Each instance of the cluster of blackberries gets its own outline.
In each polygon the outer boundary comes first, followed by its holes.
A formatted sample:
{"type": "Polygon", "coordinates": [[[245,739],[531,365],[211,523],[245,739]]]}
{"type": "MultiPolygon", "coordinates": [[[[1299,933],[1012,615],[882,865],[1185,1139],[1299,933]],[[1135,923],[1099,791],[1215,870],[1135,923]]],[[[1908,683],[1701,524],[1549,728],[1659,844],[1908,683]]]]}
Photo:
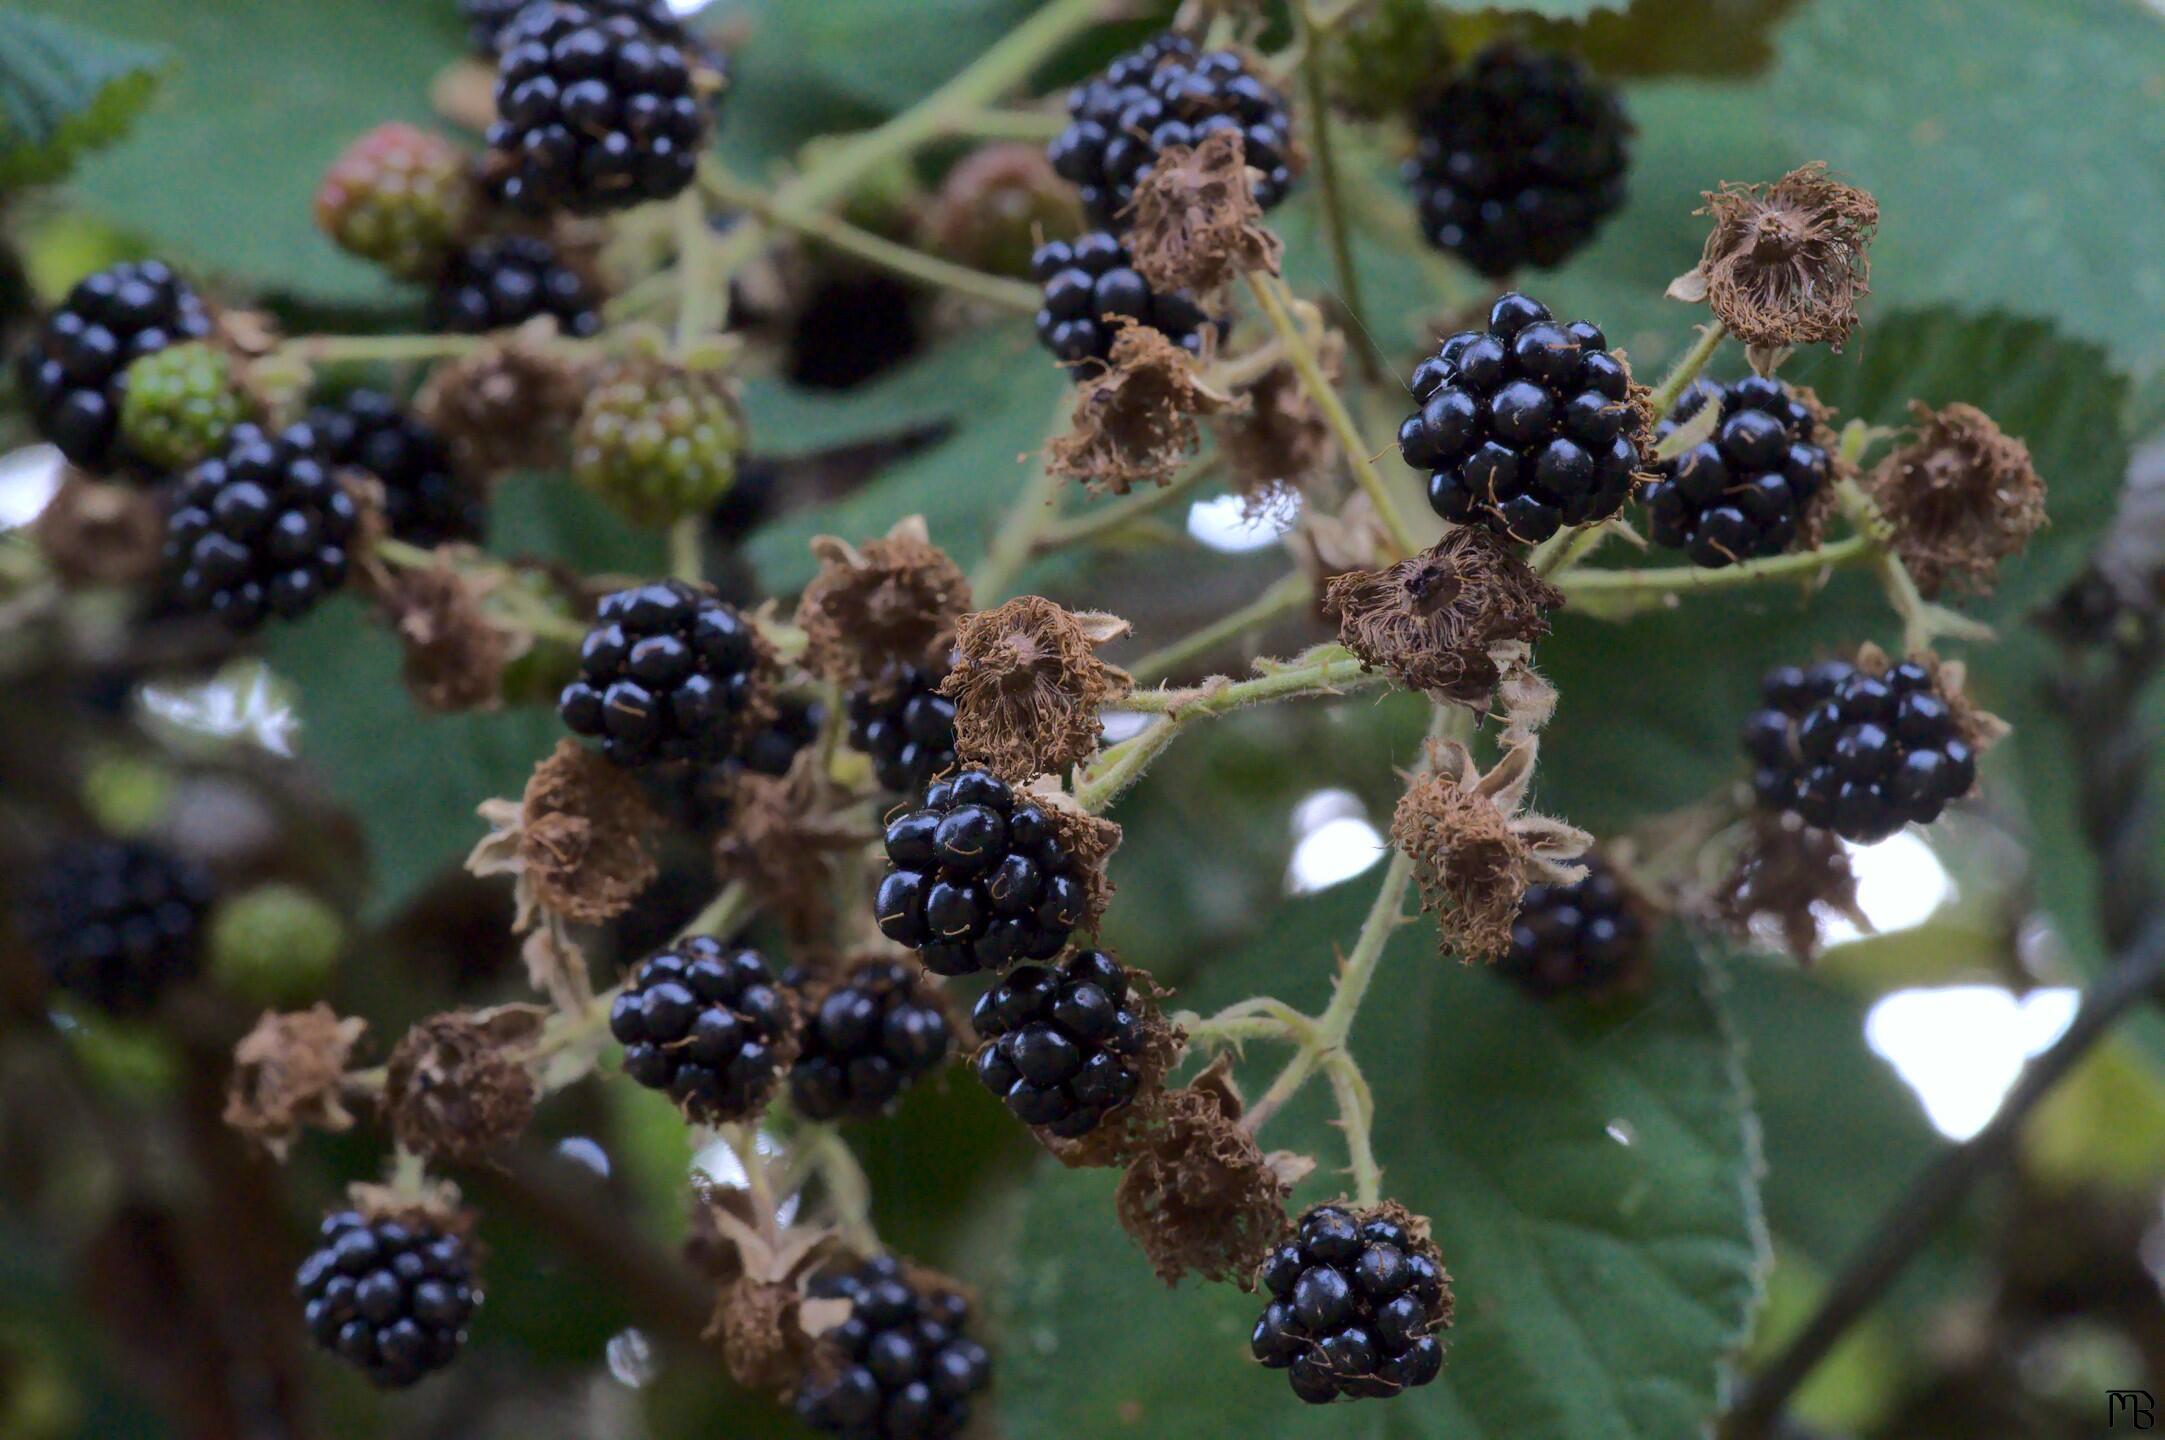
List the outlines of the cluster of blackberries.
{"type": "Polygon", "coordinates": [[[1753,376],[1725,386],[1703,381],[1695,383],[1654,431],[1657,442],[1698,417],[1709,404],[1717,406],[1715,429],[1707,439],[1655,467],[1656,478],[1639,497],[1649,516],[1651,537],[1658,545],[1685,550],[1696,565],[1718,568],[1742,560],[1781,554],[1796,537],[1802,517],[1826,485],[1831,469],[1829,454],[1816,437],[1817,423],[1812,411],[1774,378],[1753,376]]]}
{"type": "Polygon", "coordinates": [[[487,133],[493,161],[502,168],[497,190],[506,204],[531,211],[567,209],[581,214],[615,210],[676,195],[690,183],[710,132],[711,114],[696,90],[696,54],[666,5],[607,6],[558,0],[536,0],[498,33],[497,119],[487,133]]]}
{"type": "Polygon", "coordinates": [[[692,936],[646,958],[611,1005],[610,1032],[624,1048],[623,1070],[641,1085],[668,1093],[692,1121],[715,1124],[744,1119],[767,1099],[790,1049],[791,1007],[763,956],[753,950],[729,948],[711,936],[692,936]]]}
{"type": "Polygon", "coordinates": [[[900,794],[915,794],[942,773],[955,767],[955,703],[938,690],[946,670],[905,664],[852,692],[847,699],[850,744],[870,757],[875,775],[883,789],[900,794]]]}
{"type": "Polygon", "coordinates": [[[816,1280],[809,1291],[814,1298],[848,1300],[850,1316],[824,1334],[821,1341],[838,1363],[816,1367],[795,1401],[799,1416],[814,1428],[852,1440],[945,1440],[960,1433],[969,1419],[969,1401],[990,1383],[990,1360],[983,1346],[963,1332],[969,1320],[969,1302],[952,1291],[916,1286],[896,1261],[880,1256],[853,1271],[816,1280]]]}
{"type": "Polygon", "coordinates": [[[214,891],[208,873],[191,861],[142,843],[98,840],[68,844],[43,861],[28,877],[18,909],[22,933],[57,987],[109,1013],[130,1014],[148,1011],[166,985],[197,973],[203,950],[203,921],[214,891]]]}
{"type": "Polygon", "coordinates": [[[1771,672],[1763,682],[1764,707],[1745,726],[1744,743],[1755,764],[1753,787],[1762,806],[1793,812],[1806,823],[1863,843],[1884,839],[1908,822],[1931,823],[1950,802],[1967,794],[1976,782],[1976,757],[1971,744],[1962,736],[1954,709],[1938,690],[1932,670],[1916,662],[1902,662],[1876,675],[1844,661],[1825,661],[1806,668],[1784,667],[1771,672]]]}
{"type": "Polygon", "coordinates": [[[381,484],[385,519],[394,537],[428,548],[450,541],[478,541],[485,526],[486,508],[481,492],[456,473],[443,438],[382,392],[362,389],[349,392],[334,405],[315,407],[307,418],[332,463],[369,471],[381,484]]]}
{"type": "Polygon", "coordinates": [[[406,1387],[454,1360],[481,1299],[466,1241],[421,1223],[369,1218],[344,1210],[324,1218],[317,1247],[299,1267],[295,1281],[309,1331],[318,1344],[357,1366],[378,1386],[406,1387]]]}
{"type": "Polygon", "coordinates": [[[762,657],[751,621],[700,588],[674,578],[613,593],[600,602],[596,623],[582,646],[580,675],[560,694],[559,712],[572,733],[600,739],[604,755],[621,766],[638,767],[661,761],[719,762],[731,756],[744,736],[743,719],[751,709],[761,679],[762,657]]]}
{"type": "Polygon", "coordinates": [[[971,1020],[983,1043],[974,1061],[978,1077],[1020,1119],[1061,1138],[1077,1138],[1092,1131],[1112,1111],[1132,1099],[1138,1089],[1144,1037],[1141,1020],[1132,1008],[1129,973],[1112,957],[1100,951],[1080,951],[1055,968],[1034,964],[1018,966],[980,997],[971,1020]]]}
{"type": "Polygon", "coordinates": [[[563,335],[585,339],[600,332],[602,321],[597,299],[586,279],[564,262],[548,241],[522,234],[483,239],[454,254],[441,274],[427,308],[427,322],[439,332],[478,334],[516,327],[538,316],[552,316],[563,335]]]}
{"type": "Polygon", "coordinates": [[[167,523],[165,557],[178,599],[187,607],[213,614],[238,631],[251,630],[272,614],[292,620],[340,588],[347,577],[359,512],[317,430],[302,423],[271,434],[253,424],[241,424],[229,432],[222,452],[192,468],[180,483],[167,523]]]}
{"type": "Polygon", "coordinates": [[[798,754],[817,739],[825,710],[816,702],[786,696],[778,698],[774,721],[744,736],[731,756],[719,762],[666,764],[648,767],[641,772],[650,799],[665,816],[696,835],[709,836],[725,827],[731,818],[738,780],[747,772],[776,778],[788,774],[798,754]]]}
{"type": "Polygon", "coordinates": [[[1450,80],[1415,120],[1416,150],[1404,169],[1428,241],[1492,278],[1506,277],[1523,265],[1552,268],[1586,242],[1623,201],[1630,126],[1615,90],[1594,80],[1577,60],[1564,54],[1532,52],[1506,42],[1479,53],[1464,71],[1450,80]]]}
{"type": "Polygon", "coordinates": [[[1115,316],[1155,329],[1188,353],[1201,355],[1206,330],[1213,323],[1186,292],[1157,295],[1133,265],[1129,253],[1116,235],[1099,230],[1070,241],[1054,240],[1038,248],[1032,259],[1032,274],[1043,288],[1043,305],[1036,316],[1037,337],[1058,359],[1074,367],[1078,380],[1097,368],[1081,362],[1106,362],[1121,327],[1115,316]]]}
{"type": "Polygon", "coordinates": [[[1428,493],[1433,510],[1447,521],[1480,524],[1507,538],[1528,543],[1544,541],[1561,527],[1613,517],[1629,498],[1639,469],[1644,426],[1630,396],[1630,375],[1623,362],[1609,352],[1603,332],[1589,323],[1556,324],[1547,308],[1523,294],[1508,293],[1494,302],[1486,329],[1454,334],[1414,370],[1410,384],[1420,408],[1402,423],[1398,441],[1407,464],[1431,472],[1428,493]]]}
{"type": "Polygon", "coordinates": [[[927,968],[947,977],[1003,968],[1017,961],[1056,956],[1083,917],[1087,899],[1084,882],[1046,813],[1035,805],[1018,802],[1010,786],[984,767],[971,766],[926,788],[920,806],[890,821],[883,835],[890,868],[877,890],[876,917],[887,937],[916,951],[927,968]]]}
{"type": "MultiPolygon", "coordinates": [[[[490,57],[498,55],[506,26],[536,0],[459,0],[459,11],[469,28],[469,40],[475,55],[490,57]]],[[[681,25],[668,0],[582,0],[588,8],[602,14],[623,14],[631,16],[657,32],[668,33],[681,25]]]]}
{"type": "Polygon", "coordinates": [[[1334,1204],[1312,1208],[1299,1223],[1296,1238],[1276,1247],[1261,1267],[1260,1279],[1273,1297],[1254,1327],[1252,1354],[1268,1368],[1288,1370],[1292,1391],[1303,1401],[1321,1404],[1340,1398],[1385,1398],[1431,1382],[1440,1371],[1443,1347],[1438,1332],[1451,1323],[1447,1279],[1430,1246],[1389,1215],[1357,1216],[1334,1204]]]}
{"type": "Polygon", "coordinates": [[[128,459],[120,453],[119,433],[127,367],[135,360],[175,344],[207,338],[213,329],[209,313],[193,290],[161,261],[120,263],[80,280],[46,319],[18,366],[26,406],[39,435],[57,446],[71,463],[86,470],[102,471],[128,459]]]}
{"type": "Polygon", "coordinates": [[[1077,185],[1087,213],[1101,226],[1114,229],[1160,152],[1170,147],[1195,146],[1214,132],[1231,129],[1242,134],[1246,166],[1260,173],[1253,186],[1256,202],[1267,210],[1283,199],[1291,184],[1291,119],[1282,96],[1251,73],[1237,51],[1215,50],[1199,55],[1190,39],[1163,34],[1115,61],[1103,73],[1071,91],[1068,104],[1071,122],[1047,149],[1056,172],[1077,185]]]}
{"type": "Polygon", "coordinates": [[[1632,978],[1643,960],[1648,937],[1636,905],[1615,869],[1596,855],[1585,858],[1586,877],[1570,885],[1535,883],[1526,887],[1513,928],[1510,947],[1498,962],[1497,971],[1533,995],[1544,998],[1566,993],[1599,993],[1632,978]]]}
{"type": "Polygon", "coordinates": [[[791,1098],[796,1111],[812,1119],[871,1118],[885,1111],[907,1085],[936,1069],[949,1053],[952,1037],[946,1015],[913,966],[891,961],[876,961],[858,967],[821,997],[801,1027],[799,1055],[790,1073],[791,1098]]]}

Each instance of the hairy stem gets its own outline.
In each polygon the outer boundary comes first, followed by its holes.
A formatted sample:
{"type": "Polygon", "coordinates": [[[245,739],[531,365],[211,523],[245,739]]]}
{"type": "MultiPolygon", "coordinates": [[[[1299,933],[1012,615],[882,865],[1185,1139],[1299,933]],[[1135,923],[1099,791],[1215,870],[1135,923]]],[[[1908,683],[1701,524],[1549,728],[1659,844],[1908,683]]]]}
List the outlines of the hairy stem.
{"type": "MultiPolygon", "coordinates": [[[[1324,53],[1310,3],[1300,0],[1291,8],[1303,43],[1299,67],[1315,160],[1327,242],[1341,302],[1352,325],[1364,336],[1369,333],[1346,213],[1346,206],[1333,139],[1333,128],[1324,75],[1324,53]]],[[[1379,362],[1366,344],[1353,347],[1363,375],[1372,384],[1381,383],[1383,376],[1379,362]]]]}
{"type": "Polygon", "coordinates": [[[700,338],[719,330],[726,307],[727,284],[710,278],[708,270],[713,234],[697,187],[682,191],[676,202],[676,246],[680,278],[675,343],[680,353],[700,338]]]}
{"type": "Polygon", "coordinates": [[[1851,536],[1810,551],[1748,561],[1718,569],[1684,566],[1637,569],[1568,568],[1551,579],[1564,594],[1571,609],[1599,618],[1617,620],[1670,603],[1672,597],[1697,592],[1725,591],[1776,581],[1808,581],[1827,572],[1854,564],[1871,563],[1875,557],[1874,546],[1865,536],[1851,536]]]}
{"type": "Polygon", "coordinates": [[[1322,1065],[1329,1080],[1339,1114],[1338,1124],[1346,1138],[1355,1202],[1362,1206],[1372,1206],[1380,1202],[1382,1173],[1374,1153],[1372,1137],[1374,1112],[1373,1094],[1365,1077],[1349,1052],[1341,1049],[1326,1056],[1322,1065]]]}
{"type": "Polygon", "coordinates": [[[694,513],[680,518],[671,525],[668,532],[669,563],[671,576],[697,584],[704,579],[704,563],[703,550],[705,515],[694,513]]]}
{"type": "Polygon", "coordinates": [[[1725,341],[1728,333],[1724,325],[1717,321],[1700,328],[1694,343],[1651,393],[1650,402],[1656,419],[1667,415],[1688,386],[1696,379],[1725,341]]]}
{"type": "Polygon", "coordinates": [[[1217,456],[1197,461],[1174,475],[1166,484],[1151,486],[1068,518],[1057,520],[1042,527],[1033,544],[1034,553],[1044,553],[1095,540],[1130,525],[1171,505],[1220,468],[1217,456]]]}
{"type": "Polygon", "coordinates": [[[1306,574],[1297,571],[1280,578],[1254,600],[1147,655],[1129,670],[1140,684],[1163,679],[1196,658],[1242,636],[1280,616],[1300,610],[1314,597],[1314,589],[1306,574]]]}

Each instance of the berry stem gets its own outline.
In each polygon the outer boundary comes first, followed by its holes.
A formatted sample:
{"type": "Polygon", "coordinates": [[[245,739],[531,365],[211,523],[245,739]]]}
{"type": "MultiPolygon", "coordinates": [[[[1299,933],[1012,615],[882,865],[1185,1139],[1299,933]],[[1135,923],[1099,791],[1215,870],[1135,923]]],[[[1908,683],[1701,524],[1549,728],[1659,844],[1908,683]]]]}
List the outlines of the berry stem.
{"type": "Polygon", "coordinates": [[[748,916],[753,907],[753,897],[743,881],[731,881],[677,933],[672,943],[705,934],[727,941],[748,916]]]}
{"type": "Polygon", "coordinates": [[[1700,374],[1727,338],[1728,333],[1725,326],[1718,321],[1700,328],[1693,344],[1649,396],[1652,412],[1657,419],[1668,415],[1682,394],[1700,374]]]}
{"type": "Polygon", "coordinates": [[[1175,474],[1167,483],[1139,490],[1097,508],[1044,526],[1033,543],[1033,554],[1041,554],[1093,540],[1125,528],[1166,507],[1217,471],[1220,459],[1214,455],[1198,461],[1175,474]]]}
{"type": "Polygon", "coordinates": [[[1338,1107],[1339,1125],[1345,1136],[1357,1205],[1373,1206],[1380,1202],[1382,1172],[1374,1153],[1372,1139],[1374,1104],[1372,1089],[1350,1053],[1342,1049],[1327,1055],[1322,1063],[1338,1107]]]}
{"type": "Polygon", "coordinates": [[[670,561],[670,573],[676,578],[697,584],[704,580],[704,557],[703,550],[705,515],[696,512],[674,521],[667,532],[670,561]]]}
{"type": "Polygon", "coordinates": [[[1399,508],[1394,495],[1376,467],[1339,395],[1323,373],[1315,351],[1298,327],[1284,297],[1289,295],[1278,278],[1251,271],[1245,277],[1260,309],[1281,340],[1303,386],[1323,414],[1362,489],[1367,493],[1396,552],[1392,558],[1404,558],[1422,548],[1399,508]]]}
{"type": "Polygon", "coordinates": [[[1672,597],[1696,591],[1725,591],[1778,580],[1812,581],[1836,569],[1874,559],[1874,547],[1868,538],[1857,534],[1806,552],[1749,561],[1714,570],[1691,566],[1615,570],[1575,566],[1552,576],[1552,581],[1565,595],[1570,608],[1600,619],[1619,620],[1669,604],[1672,597]]]}
{"type": "MultiPolygon", "coordinates": [[[[970,579],[972,600],[977,609],[989,608],[1005,598],[1020,572],[1036,552],[1039,537],[1057,520],[1060,479],[1041,458],[1033,475],[1015,497],[970,579]]],[[[1055,408],[1055,430],[1062,427],[1069,402],[1064,396],[1055,408]]]]}
{"type": "MultiPolygon", "coordinates": [[[[1292,8],[1301,46],[1299,70],[1315,159],[1326,235],[1341,303],[1351,324],[1365,337],[1368,332],[1333,136],[1330,107],[1326,90],[1321,33],[1308,0],[1297,0],[1292,8]]],[[[1371,347],[1364,344],[1353,346],[1363,377],[1371,384],[1383,383],[1383,371],[1371,347]]]]}
{"type": "Polygon", "coordinates": [[[805,1147],[813,1171],[825,1186],[839,1229],[850,1246],[866,1256],[878,1255],[884,1249],[871,1218],[871,1186],[859,1162],[836,1127],[826,1124],[808,1127],[799,1143],[805,1147]]]}
{"type": "Polygon", "coordinates": [[[675,337],[676,350],[681,354],[701,338],[720,329],[727,306],[727,282],[709,277],[707,263],[712,253],[712,230],[698,189],[687,189],[678,197],[675,207],[675,232],[679,281],[675,337]]]}
{"type": "Polygon", "coordinates": [[[310,363],[419,361],[462,357],[476,352],[491,342],[487,335],[449,334],[392,334],[384,335],[313,335],[294,337],[278,348],[280,353],[310,363]]]}
{"type": "Polygon", "coordinates": [[[1053,140],[1065,129],[1068,122],[1064,116],[1052,111],[987,106],[958,113],[947,122],[944,133],[950,137],[1043,144],[1053,140]]]}
{"type": "Polygon", "coordinates": [[[1282,615],[1302,609],[1313,599],[1314,589],[1306,574],[1296,571],[1277,580],[1256,599],[1149,654],[1130,668],[1136,681],[1145,683],[1160,680],[1194,660],[1282,615]]]}

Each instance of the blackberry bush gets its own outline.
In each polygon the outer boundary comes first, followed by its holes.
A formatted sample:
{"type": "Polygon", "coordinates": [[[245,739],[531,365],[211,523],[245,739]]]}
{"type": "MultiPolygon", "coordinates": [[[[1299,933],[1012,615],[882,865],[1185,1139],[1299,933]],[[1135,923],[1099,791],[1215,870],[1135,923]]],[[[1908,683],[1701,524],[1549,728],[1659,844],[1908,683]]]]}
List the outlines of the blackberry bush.
{"type": "Polygon", "coordinates": [[[1832,470],[1828,437],[1811,408],[1775,379],[1753,376],[1726,386],[1703,381],[1694,384],[1655,431],[1657,443],[1699,415],[1708,404],[1718,407],[1713,435],[1681,454],[1654,466],[1655,479],[1639,496],[1649,519],[1650,536],[1657,544],[1686,551],[1695,564],[1712,568],[1782,553],[1796,540],[1809,513],[1825,492],[1832,470]]]}
{"type": "Polygon", "coordinates": [[[444,439],[382,392],[362,389],[349,392],[334,405],[320,406],[310,412],[308,422],[334,463],[366,470],[382,483],[384,515],[393,536],[427,548],[454,541],[479,541],[486,525],[486,504],[480,488],[456,473],[444,439]]]}
{"type": "Polygon", "coordinates": [[[972,765],[927,787],[918,807],[890,819],[883,835],[889,870],[878,889],[874,914],[886,937],[914,950],[929,970],[948,977],[1004,968],[1017,961],[1057,956],[1085,914],[1086,884],[1043,809],[1018,800],[1011,788],[986,768],[972,765]]]}
{"type": "Polygon", "coordinates": [[[1078,1138],[1097,1128],[1110,1113],[1133,1099],[1139,1087],[1145,1038],[1140,1017],[1131,1007],[1130,974],[1107,953],[1092,950],[1074,953],[1056,968],[1035,964],[1018,965],[979,998],[971,1021],[982,1042],[974,1063],[979,1080],[1019,1119],[1064,1140],[1078,1138]]]}
{"type": "Polygon", "coordinates": [[[453,1362],[483,1297],[475,1282],[472,1256],[466,1241],[423,1222],[367,1218],[351,1210],[328,1214],[320,1228],[318,1246],[299,1267],[295,1284],[303,1304],[306,1328],[317,1344],[360,1369],[375,1385],[402,1389],[453,1362]]]}
{"type": "Polygon", "coordinates": [[[596,624],[582,645],[579,677],[563,690],[558,707],[565,724],[575,734],[600,740],[603,753],[619,765],[637,767],[664,761],[718,762],[728,757],[741,742],[762,698],[764,658],[751,623],[700,587],[670,579],[616,592],[601,601],[596,624]]]}
{"type": "Polygon", "coordinates": [[[790,1096],[796,1112],[816,1120],[869,1119],[887,1111],[907,1086],[937,1069],[951,1051],[952,1033],[943,1008],[912,965],[879,960],[859,966],[819,993],[801,1028],[799,1054],[790,1074],[790,1096]]]}
{"type": "Polygon", "coordinates": [[[1251,1345],[1254,1356],[1268,1368],[1286,1370],[1293,1392],[1303,1401],[1319,1404],[1342,1398],[1387,1398],[1430,1383],[1440,1371],[1443,1355],[1442,1333],[1451,1323],[1452,1304],[1447,1277],[1430,1242],[1417,1234],[1396,1206],[1358,1213],[1336,1204],[1313,1207],[1300,1220],[1295,1238],[1273,1248],[1258,1277],[1272,1298],[1254,1328],[1251,1345]]]}
{"type": "Polygon", "coordinates": [[[915,794],[956,765],[953,700],[938,692],[946,671],[903,664],[876,681],[856,688],[846,697],[850,744],[871,758],[874,774],[882,788],[898,794],[915,794]]]}
{"type": "Polygon", "coordinates": [[[213,614],[238,631],[252,630],[268,617],[297,618],[339,588],[347,578],[359,514],[318,431],[303,423],[272,434],[253,424],[235,427],[222,453],[192,469],[180,484],[167,526],[166,557],[177,598],[187,607],[213,614]]]}
{"type": "Polygon", "coordinates": [[[970,1402],[990,1384],[990,1360],[983,1346],[964,1333],[970,1319],[970,1305],[958,1292],[917,1281],[894,1260],[880,1256],[845,1274],[823,1277],[810,1287],[813,1298],[849,1300],[850,1315],[821,1338],[831,1363],[816,1366],[795,1399],[799,1416],[815,1429],[851,1440],[942,1440],[959,1434],[968,1421],[970,1402]]]}
{"type": "Polygon", "coordinates": [[[1031,261],[1032,276],[1043,287],[1044,303],[1035,320],[1038,340],[1082,380],[1108,360],[1121,318],[1156,329],[1189,353],[1201,355],[1212,322],[1185,292],[1157,295],[1133,267],[1131,258],[1117,235],[1099,230],[1070,241],[1054,240],[1038,248],[1031,261]]]}
{"type": "Polygon", "coordinates": [[[1498,962],[1498,971],[1531,994],[1543,998],[1567,993],[1598,994],[1632,983],[1644,965],[1649,935],[1638,906],[1615,868],[1597,856],[1585,857],[1586,878],[1569,885],[1537,883],[1527,886],[1512,930],[1510,947],[1498,962]]]}
{"type": "Polygon", "coordinates": [[[597,335],[602,324],[597,299],[583,276],[562,261],[550,243],[532,236],[510,235],[480,241],[455,254],[440,276],[428,308],[428,321],[433,330],[477,334],[516,327],[543,314],[554,318],[563,334],[579,339],[597,335]]]}
{"type": "Polygon", "coordinates": [[[119,441],[128,367],[139,359],[179,343],[207,339],[213,331],[209,312],[193,290],[165,264],[156,260],[118,264],[81,279],[41,324],[17,368],[25,405],[38,435],[57,446],[73,465],[98,473],[123,466],[135,459],[119,441]]]}
{"type": "Polygon", "coordinates": [[[1561,527],[1605,519],[1619,512],[1637,482],[1647,422],[1633,396],[1630,374],[1597,327],[1585,322],[1557,323],[1544,305],[1512,292],[1494,302],[1486,328],[1455,333],[1413,371],[1410,386],[1419,407],[1401,426],[1398,441],[1407,464],[1429,472],[1429,504],[1442,519],[1484,526],[1503,537],[1529,544],[1545,540],[1561,527]]]}
{"type": "Polygon", "coordinates": [[[792,1008],[768,963],[756,950],[732,949],[710,936],[692,936],[643,960],[612,1005],[609,1017],[611,1035],[624,1046],[623,1071],[643,1086],[667,1093],[692,1121],[712,1125],[744,1119],[757,1112],[772,1092],[793,1051],[792,1008]]]}
{"type": "Polygon", "coordinates": [[[203,867],[167,851],[137,842],[101,840],[74,843],[55,852],[31,872],[24,886],[17,916],[24,937],[55,986],[82,1001],[113,1014],[140,1014],[150,1009],[168,986],[197,974],[204,956],[207,911],[213,898],[213,883],[203,867]]]}

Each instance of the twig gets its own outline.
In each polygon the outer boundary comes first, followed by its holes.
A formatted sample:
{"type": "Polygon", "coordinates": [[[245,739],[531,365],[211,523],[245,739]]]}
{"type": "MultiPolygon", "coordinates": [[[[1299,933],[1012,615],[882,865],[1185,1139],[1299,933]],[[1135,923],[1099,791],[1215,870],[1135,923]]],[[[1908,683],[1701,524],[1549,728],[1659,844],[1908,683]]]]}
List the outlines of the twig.
{"type": "Polygon", "coordinates": [[[1315,592],[1307,576],[1297,571],[1280,578],[1254,600],[1151,653],[1128,668],[1139,684],[1163,679],[1197,657],[1207,654],[1222,645],[1245,635],[1281,615],[1297,611],[1311,600],[1315,592]]]}
{"type": "Polygon", "coordinates": [[[1653,390],[1649,400],[1656,419],[1668,415],[1684,391],[1699,375],[1729,335],[1725,326],[1718,321],[1700,328],[1693,345],[1653,390]]]}
{"type": "MultiPolygon", "coordinates": [[[[1331,108],[1326,90],[1320,35],[1308,0],[1297,0],[1292,9],[1303,45],[1299,67],[1304,93],[1304,111],[1308,117],[1327,239],[1341,302],[1352,324],[1364,336],[1369,333],[1347,218],[1338,162],[1332,137],[1331,108]]],[[[1356,360],[1369,384],[1382,384],[1385,375],[1370,346],[1355,345],[1356,360]]]]}

